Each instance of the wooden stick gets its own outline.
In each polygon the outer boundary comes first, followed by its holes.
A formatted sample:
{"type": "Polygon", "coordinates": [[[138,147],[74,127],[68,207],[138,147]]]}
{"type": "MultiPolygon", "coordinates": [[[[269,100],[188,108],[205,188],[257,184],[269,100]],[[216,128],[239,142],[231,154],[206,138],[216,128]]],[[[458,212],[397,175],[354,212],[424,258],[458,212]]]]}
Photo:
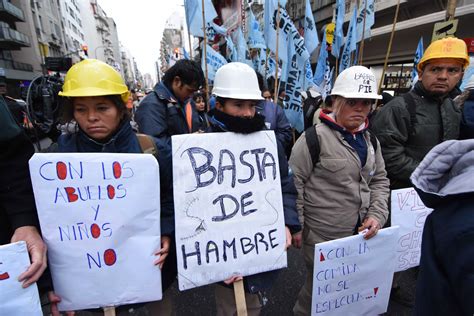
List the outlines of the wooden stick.
{"type": "Polygon", "coordinates": [[[105,307],[103,308],[104,314],[104,316],[116,316],[116,314],[115,307],[111,306],[113,307],[105,307]]]}
{"type": "Polygon", "coordinates": [[[362,66],[363,60],[364,43],[365,33],[366,20],[367,8],[367,4],[368,0],[365,0],[365,4],[363,22],[363,28],[362,37],[362,41],[360,45],[359,52],[359,60],[358,64],[362,66]]]}
{"type": "Polygon", "coordinates": [[[391,49],[393,39],[395,28],[397,22],[400,4],[400,0],[398,0],[392,28],[392,30],[388,47],[386,55],[383,69],[381,79],[379,83],[378,92],[380,94],[385,73],[391,49]]]}
{"type": "Polygon", "coordinates": [[[279,93],[278,88],[278,76],[279,62],[278,58],[279,44],[279,33],[280,13],[280,4],[278,0],[276,27],[276,46],[275,59],[276,65],[275,74],[275,78],[274,91],[275,89],[274,98],[274,103],[277,104],[278,97],[279,93]]]}
{"type": "Polygon", "coordinates": [[[336,78],[338,75],[338,68],[339,58],[336,58],[335,70],[336,72],[336,78]]]}
{"type": "MultiPolygon", "coordinates": [[[[203,36],[204,34],[203,43],[203,52],[205,63],[205,83],[204,87],[206,100],[209,100],[208,89],[208,75],[207,54],[207,39],[205,23],[205,4],[204,0],[202,0],[202,9],[203,29],[203,36]]],[[[210,110],[209,106],[209,102],[207,101],[208,107],[208,111],[210,110]]]]}
{"type": "Polygon", "coordinates": [[[446,21],[451,20],[453,20],[455,15],[456,7],[457,0],[449,0],[448,3],[446,13],[446,21]]]}
{"type": "Polygon", "coordinates": [[[189,48],[190,52],[189,53],[190,59],[193,60],[193,54],[192,49],[191,36],[189,30],[189,25],[187,25],[188,40],[189,48]]]}
{"type": "Polygon", "coordinates": [[[243,283],[243,279],[240,280],[233,283],[234,287],[234,292],[236,304],[237,314],[239,316],[247,316],[247,308],[246,304],[244,287],[243,283]]]}

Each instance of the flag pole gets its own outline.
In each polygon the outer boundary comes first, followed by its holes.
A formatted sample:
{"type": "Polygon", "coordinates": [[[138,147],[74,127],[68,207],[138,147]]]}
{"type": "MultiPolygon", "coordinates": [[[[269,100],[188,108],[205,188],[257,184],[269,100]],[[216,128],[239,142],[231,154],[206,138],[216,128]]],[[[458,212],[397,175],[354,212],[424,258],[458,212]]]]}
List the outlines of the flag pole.
{"type": "Polygon", "coordinates": [[[363,61],[364,44],[365,36],[366,17],[367,11],[367,1],[369,0],[365,0],[365,4],[363,21],[362,40],[361,45],[360,43],[359,60],[359,65],[362,65],[363,61]]]}
{"type": "MultiPolygon", "coordinates": [[[[264,80],[266,81],[266,86],[268,86],[267,75],[268,61],[268,57],[269,53],[266,47],[265,49],[265,68],[264,72],[265,76],[264,80]]],[[[262,51],[262,49],[260,49],[260,54],[262,51]]]]}
{"type": "Polygon", "coordinates": [[[190,50],[189,54],[191,61],[193,58],[192,45],[191,40],[191,36],[189,30],[189,25],[187,25],[188,40],[189,48],[189,52],[190,50]]]}
{"type": "Polygon", "coordinates": [[[278,77],[279,61],[278,57],[279,45],[279,34],[280,14],[280,4],[278,0],[277,14],[276,25],[276,45],[275,60],[276,62],[274,91],[274,103],[277,104],[278,97],[279,91],[277,90],[278,88],[278,77]]]}
{"type": "MultiPolygon", "coordinates": [[[[205,23],[206,25],[205,18],[205,5],[204,0],[202,0],[202,11],[203,31],[203,57],[205,61],[205,83],[204,87],[206,100],[209,100],[208,89],[208,76],[207,55],[207,37],[205,23]]],[[[209,102],[207,102],[208,106],[208,111],[210,110],[209,107],[209,102]]]]}
{"type": "Polygon", "coordinates": [[[392,30],[386,55],[383,69],[378,89],[378,93],[380,93],[382,86],[387,65],[389,56],[390,54],[392,43],[394,35],[395,27],[397,22],[400,4],[400,0],[398,0],[395,14],[393,22],[392,30]]]}

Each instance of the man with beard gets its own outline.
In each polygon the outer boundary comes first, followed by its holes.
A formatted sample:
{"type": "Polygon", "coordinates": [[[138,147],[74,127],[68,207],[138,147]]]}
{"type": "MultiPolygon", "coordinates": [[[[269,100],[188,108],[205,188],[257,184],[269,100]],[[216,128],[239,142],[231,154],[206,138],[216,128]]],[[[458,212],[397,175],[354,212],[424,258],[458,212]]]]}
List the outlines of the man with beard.
{"type": "MultiPolygon", "coordinates": [[[[456,86],[463,76],[464,69],[468,66],[469,62],[465,41],[452,37],[438,40],[430,44],[417,66],[419,79],[412,90],[403,96],[395,98],[380,109],[373,119],[372,130],[376,135],[380,142],[391,189],[397,189],[411,187],[410,176],[431,149],[444,141],[458,138],[460,130],[461,112],[452,100],[459,92],[456,86]]],[[[414,305],[414,300],[412,296],[401,290],[398,284],[401,276],[398,272],[394,277],[391,299],[399,303],[410,307],[414,305]]]]}
{"type": "MultiPolygon", "coordinates": [[[[209,112],[210,120],[210,126],[207,132],[230,132],[248,134],[265,129],[265,118],[256,112],[256,104],[263,99],[260,92],[256,73],[252,68],[242,63],[234,62],[222,66],[215,75],[213,94],[216,98],[216,107],[209,112]]],[[[282,145],[277,140],[280,176],[286,231],[286,248],[291,245],[292,235],[297,233],[301,230],[296,211],[296,189],[293,183],[293,179],[289,172],[288,165],[282,145]]],[[[275,280],[277,275],[277,271],[270,271],[245,277],[245,297],[248,315],[259,315],[262,307],[267,300],[265,296],[275,280]]],[[[235,276],[216,286],[216,296],[217,315],[233,315],[237,313],[233,290],[228,286],[242,277],[235,276]]]]}

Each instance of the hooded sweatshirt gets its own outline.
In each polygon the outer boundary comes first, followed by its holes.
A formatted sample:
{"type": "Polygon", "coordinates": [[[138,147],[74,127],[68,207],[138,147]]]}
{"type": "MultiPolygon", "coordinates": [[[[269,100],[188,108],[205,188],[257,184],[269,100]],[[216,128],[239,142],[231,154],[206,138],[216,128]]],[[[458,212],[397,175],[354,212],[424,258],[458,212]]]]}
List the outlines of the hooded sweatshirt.
{"type": "Polygon", "coordinates": [[[432,149],[423,160],[411,176],[411,180],[425,205],[435,210],[427,217],[423,233],[419,276],[417,281],[415,315],[474,315],[474,171],[474,139],[461,141],[452,140],[441,143],[432,149]]]}

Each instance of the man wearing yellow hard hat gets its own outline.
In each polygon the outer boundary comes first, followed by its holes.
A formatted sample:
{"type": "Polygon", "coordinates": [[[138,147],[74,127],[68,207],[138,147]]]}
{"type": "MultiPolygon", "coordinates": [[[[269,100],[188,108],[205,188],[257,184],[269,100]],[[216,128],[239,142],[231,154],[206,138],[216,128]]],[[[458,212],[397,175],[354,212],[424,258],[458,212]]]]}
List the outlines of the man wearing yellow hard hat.
{"type": "MultiPolygon", "coordinates": [[[[388,175],[392,189],[411,187],[410,176],[428,152],[435,146],[446,140],[459,138],[461,111],[455,105],[452,99],[460,92],[456,87],[463,76],[464,70],[469,64],[469,58],[466,45],[464,41],[454,37],[449,37],[432,42],[426,50],[417,66],[419,80],[411,91],[402,96],[397,97],[384,106],[374,117],[372,129],[380,141],[388,175]]],[[[397,288],[397,276],[394,280],[395,289],[392,293],[392,299],[409,306],[413,305],[413,298],[397,288]]]]}

